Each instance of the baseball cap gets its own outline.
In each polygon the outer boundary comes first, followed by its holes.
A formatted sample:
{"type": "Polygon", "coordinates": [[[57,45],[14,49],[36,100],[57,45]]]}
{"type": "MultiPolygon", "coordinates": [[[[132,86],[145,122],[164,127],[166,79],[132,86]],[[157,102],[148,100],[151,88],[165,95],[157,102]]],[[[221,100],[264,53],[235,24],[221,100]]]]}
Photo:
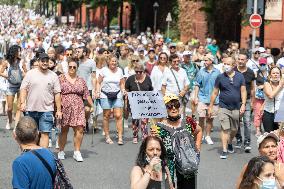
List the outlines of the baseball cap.
{"type": "Polygon", "coordinates": [[[263,47],[259,47],[258,50],[260,53],[263,53],[267,50],[263,47]]]}
{"type": "Polygon", "coordinates": [[[192,53],[193,52],[188,51],[185,51],[181,54],[184,56],[190,55],[191,57],[192,53]]]}
{"type": "Polygon", "coordinates": [[[169,47],[176,47],[176,43],[170,43],[169,47]]]}
{"type": "Polygon", "coordinates": [[[260,136],[258,137],[257,142],[257,146],[259,149],[261,144],[266,138],[270,137],[274,138],[278,143],[279,139],[277,135],[273,132],[267,133],[269,132],[266,132],[264,133],[260,136]]]}
{"type": "Polygon", "coordinates": [[[259,59],[259,63],[260,65],[263,64],[261,65],[265,64],[263,65],[267,64],[267,59],[262,57],[262,58],[259,59]]]}
{"type": "Polygon", "coordinates": [[[154,48],[150,48],[148,51],[148,53],[153,52],[155,52],[155,49],[154,48]]]}
{"type": "Polygon", "coordinates": [[[49,59],[49,56],[45,53],[41,53],[40,52],[39,57],[40,60],[45,59],[49,59]]]}
{"type": "Polygon", "coordinates": [[[259,52],[259,48],[255,48],[251,51],[254,53],[259,52]]]}
{"type": "Polygon", "coordinates": [[[163,98],[165,104],[166,104],[172,100],[179,100],[179,97],[177,95],[173,94],[166,94],[163,98]]]}

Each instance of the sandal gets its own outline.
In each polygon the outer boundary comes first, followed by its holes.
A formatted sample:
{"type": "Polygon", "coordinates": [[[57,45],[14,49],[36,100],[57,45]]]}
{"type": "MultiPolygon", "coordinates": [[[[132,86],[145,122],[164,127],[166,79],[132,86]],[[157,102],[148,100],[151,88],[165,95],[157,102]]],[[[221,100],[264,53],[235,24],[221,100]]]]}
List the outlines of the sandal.
{"type": "Polygon", "coordinates": [[[138,138],[133,138],[133,144],[137,144],[138,142],[138,138]]]}
{"type": "Polygon", "coordinates": [[[124,144],[123,139],[119,139],[118,141],[118,145],[123,145],[124,144]]]}
{"type": "Polygon", "coordinates": [[[109,144],[113,144],[113,140],[112,142],[111,138],[106,138],[106,143],[109,144]]]}

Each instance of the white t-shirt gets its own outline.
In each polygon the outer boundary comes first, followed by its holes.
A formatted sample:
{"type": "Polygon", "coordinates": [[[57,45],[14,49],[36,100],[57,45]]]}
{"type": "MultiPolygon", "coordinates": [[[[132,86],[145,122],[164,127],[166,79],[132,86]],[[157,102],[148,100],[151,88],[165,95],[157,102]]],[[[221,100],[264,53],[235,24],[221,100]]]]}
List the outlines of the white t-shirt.
{"type": "MultiPolygon", "coordinates": [[[[111,71],[108,67],[103,67],[105,68],[102,68],[99,74],[103,77],[103,80],[101,86],[101,90],[103,90],[105,92],[116,92],[120,90],[120,80],[124,78],[123,73],[121,68],[117,68],[117,70],[115,73],[111,71]]],[[[102,92],[101,91],[100,98],[107,98],[107,96],[102,92]]],[[[120,91],[117,96],[117,98],[122,98],[122,96],[121,91],[120,91]]]]}
{"type": "Polygon", "coordinates": [[[180,87],[180,90],[182,90],[187,86],[189,85],[189,81],[185,70],[183,68],[179,68],[179,70],[177,71],[173,69],[172,70],[172,71],[169,69],[165,70],[164,75],[162,82],[162,85],[166,85],[166,94],[171,93],[169,94],[174,94],[179,95],[179,90],[180,87]],[[178,82],[179,88],[178,87],[177,84],[177,83],[178,82]],[[176,76],[177,82],[176,81],[175,79],[176,76]],[[171,72],[173,71],[173,73],[171,72]],[[172,74],[174,73],[174,75],[172,74]],[[174,76],[175,75],[175,77],[174,76]]]}
{"type": "Polygon", "coordinates": [[[275,96],[276,97],[272,99],[268,98],[265,94],[264,98],[265,96],[264,110],[270,113],[274,113],[274,112],[279,110],[281,100],[282,100],[284,92],[284,89],[283,89],[275,96]]]}
{"type": "Polygon", "coordinates": [[[124,77],[128,78],[130,76],[135,74],[135,70],[134,69],[130,70],[129,70],[128,66],[124,68],[124,77]]]}
{"type": "Polygon", "coordinates": [[[162,85],[163,74],[164,74],[166,70],[169,70],[170,71],[168,67],[165,67],[164,72],[161,71],[158,66],[154,66],[152,71],[151,74],[150,79],[151,77],[152,84],[154,91],[161,91],[162,85]]]}
{"type": "Polygon", "coordinates": [[[247,63],[247,67],[254,71],[255,75],[259,69],[259,62],[255,60],[249,59],[247,63]]]}

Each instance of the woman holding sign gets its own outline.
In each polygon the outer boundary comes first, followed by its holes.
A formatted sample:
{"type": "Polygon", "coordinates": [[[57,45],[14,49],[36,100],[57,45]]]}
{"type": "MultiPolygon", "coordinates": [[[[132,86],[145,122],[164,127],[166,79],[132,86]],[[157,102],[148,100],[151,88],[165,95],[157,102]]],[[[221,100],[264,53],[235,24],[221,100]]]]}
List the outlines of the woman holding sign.
{"type": "MultiPolygon", "coordinates": [[[[134,65],[135,75],[130,76],[126,81],[125,88],[127,92],[138,91],[152,91],[153,89],[152,83],[150,78],[145,72],[145,68],[143,64],[141,63],[136,63],[135,67],[134,65]]],[[[132,119],[133,139],[133,143],[136,144],[138,143],[138,136],[139,126],[140,126],[142,134],[142,139],[146,138],[148,135],[148,131],[147,126],[148,120],[147,118],[143,118],[141,119],[132,119]]],[[[129,109],[129,104],[128,107],[129,109]]]]}
{"type": "Polygon", "coordinates": [[[122,95],[125,95],[126,93],[124,85],[125,83],[122,70],[118,66],[118,62],[116,56],[111,56],[108,63],[107,67],[102,68],[97,81],[97,93],[96,97],[100,100],[100,104],[103,110],[103,126],[105,134],[107,144],[114,144],[109,134],[109,121],[111,113],[111,109],[114,109],[114,115],[116,122],[116,126],[118,133],[118,144],[123,146],[122,131],[123,133],[122,124],[122,110],[123,104],[122,95]]]}

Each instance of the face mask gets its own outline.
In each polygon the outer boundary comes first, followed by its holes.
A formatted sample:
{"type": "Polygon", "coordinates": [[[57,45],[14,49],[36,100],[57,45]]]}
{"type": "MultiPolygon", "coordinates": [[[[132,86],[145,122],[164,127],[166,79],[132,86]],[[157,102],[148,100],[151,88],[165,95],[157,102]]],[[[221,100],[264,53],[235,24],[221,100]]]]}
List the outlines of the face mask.
{"type": "Polygon", "coordinates": [[[181,117],[181,115],[179,115],[175,117],[169,116],[167,118],[169,121],[174,122],[178,121],[181,117]]]}
{"type": "Polygon", "coordinates": [[[266,66],[260,66],[259,70],[260,69],[262,71],[263,71],[267,70],[266,66]]]}
{"type": "Polygon", "coordinates": [[[230,72],[232,69],[233,68],[229,65],[224,65],[223,67],[225,72],[230,72]]]}
{"type": "Polygon", "coordinates": [[[275,178],[266,180],[262,180],[259,178],[262,182],[262,185],[259,187],[262,189],[275,189],[276,187],[276,183],[275,178]]]}
{"type": "Polygon", "coordinates": [[[276,83],[280,81],[280,78],[275,78],[277,79],[271,79],[271,82],[276,83]]]}

